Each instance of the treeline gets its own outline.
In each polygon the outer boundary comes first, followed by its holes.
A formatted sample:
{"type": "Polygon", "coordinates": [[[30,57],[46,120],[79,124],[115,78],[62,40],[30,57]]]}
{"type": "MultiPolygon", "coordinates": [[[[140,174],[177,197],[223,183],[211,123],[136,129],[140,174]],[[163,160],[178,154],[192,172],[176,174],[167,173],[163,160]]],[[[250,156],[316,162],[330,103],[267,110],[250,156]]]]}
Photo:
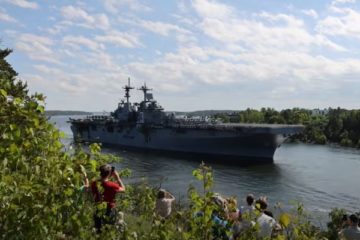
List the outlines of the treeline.
{"type": "Polygon", "coordinates": [[[59,116],[76,115],[89,115],[93,114],[91,112],[81,111],[64,110],[46,110],[45,113],[46,116],[59,116]]]}
{"type": "Polygon", "coordinates": [[[360,110],[348,110],[339,108],[333,109],[329,108],[327,113],[321,114],[313,114],[312,110],[296,108],[277,111],[271,108],[262,108],[261,110],[247,109],[243,111],[235,112],[231,114],[225,113],[216,114],[215,117],[225,122],[248,123],[259,123],[282,124],[302,124],[306,127],[302,134],[294,135],[291,139],[295,141],[297,140],[308,143],[326,144],[327,143],[336,143],[343,146],[360,148],[360,110]]]}

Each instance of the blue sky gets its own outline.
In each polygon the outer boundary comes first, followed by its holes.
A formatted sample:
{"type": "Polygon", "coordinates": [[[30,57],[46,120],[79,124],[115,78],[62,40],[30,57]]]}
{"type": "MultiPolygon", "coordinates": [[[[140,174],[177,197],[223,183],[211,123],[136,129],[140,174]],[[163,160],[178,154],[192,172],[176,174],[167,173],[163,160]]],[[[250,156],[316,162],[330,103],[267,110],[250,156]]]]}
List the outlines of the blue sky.
{"type": "MultiPolygon", "coordinates": [[[[360,90],[360,4],[355,0],[311,1],[255,0],[251,1],[190,0],[167,1],[159,0],[46,1],[16,0],[0,0],[0,30],[1,48],[9,47],[15,50],[9,60],[19,73],[21,79],[27,81],[31,92],[43,92],[47,97],[47,109],[101,111],[114,109],[124,94],[122,88],[130,77],[133,85],[139,87],[144,83],[153,88],[155,98],[167,110],[239,109],[269,107],[280,109],[296,107],[315,108],[336,107],[359,108],[360,90]]],[[[142,97],[140,91],[132,91],[132,101],[139,101],[142,97]]]]}

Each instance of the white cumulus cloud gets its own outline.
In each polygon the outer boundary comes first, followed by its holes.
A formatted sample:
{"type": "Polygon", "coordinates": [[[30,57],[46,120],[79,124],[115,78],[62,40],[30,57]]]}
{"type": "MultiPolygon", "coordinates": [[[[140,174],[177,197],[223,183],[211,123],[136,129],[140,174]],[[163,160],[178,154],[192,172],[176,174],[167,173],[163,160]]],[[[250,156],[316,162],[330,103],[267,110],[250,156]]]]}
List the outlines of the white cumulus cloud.
{"type": "Polygon", "coordinates": [[[317,18],[319,17],[317,12],[313,9],[305,9],[307,10],[302,10],[302,14],[303,13],[306,15],[311,17],[315,19],[319,19],[317,18]]]}
{"type": "Polygon", "coordinates": [[[100,42],[111,43],[115,45],[120,47],[131,48],[142,46],[137,36],[129,33],[116,31],[111,31],[104,35],[99,35],[95,37],[95,40],[100,42]]]}
{"type": "Polygon", "coordinates": [[[341,17],[337,14],[328,16],[325,18],[319,21],[316,27],[317,31],[323,34],[333,36],[337,36],[350,37],[360,38],[360,11],[353,10],[348,8],[344,9],[341,9],[341,17]]]}
{"type": "Polygon", "coordinates": [[[123,12],[128,8],[131,10],[138,11],[144,11],[146,12],[151,11],[151,8],[149,7],[137,0],[103,0],[103,3],[106,10],[112,13],[116,13],[123,12]]]}
{"type": "Polygon", "coordinates": [[[108,17],[104,14],[96,14],[92,15],[87,12],[83,9],[79,7],[75,7],[70,5],[61,8],[61,12],[62,16],[72,24],[88,28],[94,28],[107,29],[110,27],[110,23],[108,17]]]}
{"type": "Polygon", "coordinates": [[[16,45],[16,49],[21,51],[28,55],[30,59],[36,60],[54,63],[59,63],[58,57],[53,50],[54,41],[51,39],[47,37],[28,33],[23,33],[18,36],[16,42],[15,47],[16,45]]]}
{"type": "Polygon", "coordinates": [[[97,51],[105,49],[105,46],[102,44],[98,43],[98,42],[91,39],[87,38],[83,36],[74,36],[68,35],[70,36],[65,36],[62,40],[65,45],[70,46],[76,49],[80,49],[80,47],[86,47],[94,51],[97,51]]]}
{"type": "Polygon", "coordinates": [[[15,23],[16,21],[17,23],[17,20],[9,15],[7,14],[5,10],[0,8],[0,21],[11,22],[15,23]]]}
{"type": "Polygon", "coordinates": [[[25,0],[7,0],[7,2],[22,8],[35,9],[39,8],[38,4],[35,2],[33,2],[25,0]]]}

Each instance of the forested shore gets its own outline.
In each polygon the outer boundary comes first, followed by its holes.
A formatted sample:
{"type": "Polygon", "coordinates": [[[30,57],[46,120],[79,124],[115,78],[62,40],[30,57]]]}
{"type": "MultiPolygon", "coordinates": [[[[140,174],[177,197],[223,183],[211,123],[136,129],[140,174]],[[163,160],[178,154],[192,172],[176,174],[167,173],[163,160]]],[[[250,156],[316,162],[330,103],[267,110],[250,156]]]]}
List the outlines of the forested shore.
{"type": "Polygon", "coordinates": [[[303,133],[291,137],[291,141],[301,141],[307,143],[314,143],[319,144],[334,143],[339,144],[342,146],[360,148],[360,110],[350,110],[339,108],[328,108],[325,113],[320,114],[316,113],[312,110],[296,108],[278,111],[271,108],[263,108],[260,110],[249,109],[232,113],[233,114],[223,113],[215,114],[214,117],[220,119],[225,122],[252,123],[290,124],[302,124],[306,127],[303,133]]]}

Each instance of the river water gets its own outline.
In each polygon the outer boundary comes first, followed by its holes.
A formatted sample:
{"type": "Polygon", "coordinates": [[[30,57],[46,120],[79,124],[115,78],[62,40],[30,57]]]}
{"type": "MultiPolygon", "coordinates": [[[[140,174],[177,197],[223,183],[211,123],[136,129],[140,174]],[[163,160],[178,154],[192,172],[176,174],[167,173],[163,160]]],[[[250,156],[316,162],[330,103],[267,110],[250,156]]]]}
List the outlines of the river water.
{"type": "MultiPolygon", "coordinates": [[[[236,196],[241,205],[246,195],[251,192],[257,196],[267,195],[270,205],[280,202],[285,206],[289,206],[295,201],[302,202],[308,211],[312,212],[322,220],[326,217],[330,209],[337,207],[346,209],[350,212],[360,211],[360,150],[333,146],[312,145],[297,143],[289,143],[281,146],[276,152],[274,158],[274,164],[242,167],[238,166],[230,166],[212,163],[210,164],[214,171],[214,190],[226,196],[236,196]]],[[[103,148],[104,152],[119,155],[123,159],[117,168],[126,167],[131,169],[133,173],[131,178],[124,182],[136,182],[142,179],[147,179],[152,185],[160,185],[173,193],[179,199],[185,199],[189,184],[198,185],[197,181],[192,176],[192,172],[200,163],[193,160],[158,155],[129,152],[118,149],[111,149],[103,148]]],[[[72,140],[72,134],[68,122],[68,116],[58,116],[50,118],[65,135],[64,144],[69,144],[72,140]]]]}

